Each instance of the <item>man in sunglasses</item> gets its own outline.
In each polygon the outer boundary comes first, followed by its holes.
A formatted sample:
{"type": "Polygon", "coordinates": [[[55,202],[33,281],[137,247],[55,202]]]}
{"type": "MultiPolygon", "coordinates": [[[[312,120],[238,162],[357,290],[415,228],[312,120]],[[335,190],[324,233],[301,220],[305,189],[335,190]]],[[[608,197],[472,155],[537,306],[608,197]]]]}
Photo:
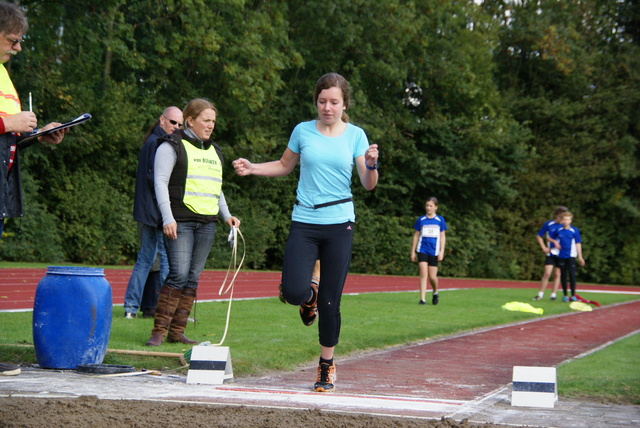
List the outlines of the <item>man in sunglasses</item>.
{"type": "Polygon", "coordinates": [[[146,136],[139,157],[136,180],[133,217],[139,224],[141,240],[141,246],[127,288],[124,301],[124,317],[129,319],[136,318],[139,309],[144,310],[143,314],[148,317],[152,316],[157,302],[157,294],[168,273],[168,262],[164,244],[162,225],[162,219],[156,203],[153,177],[154,173],[153,168],[158,139],[162,136],[172,133],[183,125],[183,115],[181,110],[173,105],[166,108],[153,125],[146,136]],[[159,259],[159,273],[155,273],[152,268],[157,255],[159,259]]]}

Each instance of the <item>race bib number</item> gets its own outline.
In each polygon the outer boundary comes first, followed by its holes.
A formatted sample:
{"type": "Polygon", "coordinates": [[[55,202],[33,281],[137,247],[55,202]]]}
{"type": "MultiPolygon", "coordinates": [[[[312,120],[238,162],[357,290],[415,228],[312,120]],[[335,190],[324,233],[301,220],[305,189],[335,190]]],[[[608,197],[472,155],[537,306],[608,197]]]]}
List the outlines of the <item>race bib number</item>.
{"type": "Polygon", "coordinates": [[[422,227],[422,237],[436,238],[438,237],[440,232],[439,227],[432,225],[427,225],[422,227]]]}

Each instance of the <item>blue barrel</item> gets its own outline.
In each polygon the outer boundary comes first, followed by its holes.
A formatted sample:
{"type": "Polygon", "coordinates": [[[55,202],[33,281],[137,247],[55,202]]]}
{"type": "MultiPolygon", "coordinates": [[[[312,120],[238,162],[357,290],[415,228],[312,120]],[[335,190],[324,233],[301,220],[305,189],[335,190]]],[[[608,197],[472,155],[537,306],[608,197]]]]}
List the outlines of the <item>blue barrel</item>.
{"type": "Polygon", "coordinates": [[[45,276],[41,279],[36,290],[33,315],[33,335],[36,358],[41,368],[74,369],[81,364],[101,364],[106,353],[110,332],[112,316],[112,293],[110,285],[104,276],[104,270],[100,268],[72,267],[61,267],[49,266],[45,276]]]}

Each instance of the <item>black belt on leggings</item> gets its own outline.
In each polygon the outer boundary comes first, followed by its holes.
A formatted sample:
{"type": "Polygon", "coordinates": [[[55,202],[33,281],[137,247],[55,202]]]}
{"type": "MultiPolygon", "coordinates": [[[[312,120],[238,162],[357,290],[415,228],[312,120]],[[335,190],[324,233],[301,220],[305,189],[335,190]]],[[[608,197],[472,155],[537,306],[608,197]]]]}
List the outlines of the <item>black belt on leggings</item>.
{"type": "Polygon", "coordinates": [[[352,201],[352,200],[351,196],[350,198],[343,199],[315,205],[311,206],[305,206],[300,203],[296,198],[295,204],[305,208],[317,209],[325,207],[344,203],[352,201]]]}

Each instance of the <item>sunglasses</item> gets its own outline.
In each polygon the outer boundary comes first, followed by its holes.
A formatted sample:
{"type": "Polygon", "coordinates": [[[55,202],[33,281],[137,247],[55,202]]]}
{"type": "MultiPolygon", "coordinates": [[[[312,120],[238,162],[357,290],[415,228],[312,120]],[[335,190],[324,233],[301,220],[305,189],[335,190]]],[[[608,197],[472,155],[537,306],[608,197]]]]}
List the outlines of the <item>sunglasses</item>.
{"type": "Polygon", "coordinates": [[[177,126],[182,127],[183,123],[170,119],[167,117],[163,115],[164,118],[169,121],[169,123],[175,126],[177,126]]]}

